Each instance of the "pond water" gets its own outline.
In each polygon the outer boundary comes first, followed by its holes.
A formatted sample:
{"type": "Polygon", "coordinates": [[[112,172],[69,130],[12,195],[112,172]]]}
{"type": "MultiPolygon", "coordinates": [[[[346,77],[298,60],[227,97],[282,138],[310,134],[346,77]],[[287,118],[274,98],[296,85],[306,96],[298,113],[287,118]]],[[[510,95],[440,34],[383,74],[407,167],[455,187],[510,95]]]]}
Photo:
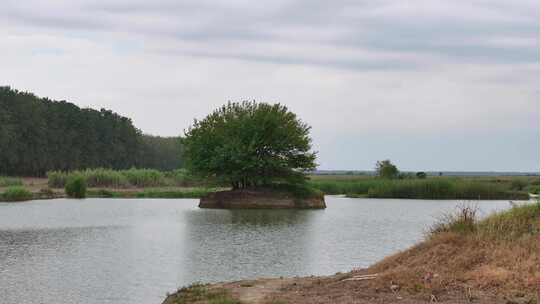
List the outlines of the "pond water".
{"type": "MultiPolygon", "coordinates": [[[[326,210],[203,210],[197,208],[198,200],[122,199],[51,200],[12,204],[0,203],[0,303],[7,304],[42,303],[119,304],[160,304],[167,292],[195,281],[211,282],[263,277],[317,275],[325,275],[367,266],[388,255],[407,248],[420,240],[428,227],[445,212],[451,211],[464,202],[452,201],[352,199],[328,196],[326,210]]],[[[483,214],[510,207],[508,201],[476,201],[470,204],[477,205],[483,214]]]]}

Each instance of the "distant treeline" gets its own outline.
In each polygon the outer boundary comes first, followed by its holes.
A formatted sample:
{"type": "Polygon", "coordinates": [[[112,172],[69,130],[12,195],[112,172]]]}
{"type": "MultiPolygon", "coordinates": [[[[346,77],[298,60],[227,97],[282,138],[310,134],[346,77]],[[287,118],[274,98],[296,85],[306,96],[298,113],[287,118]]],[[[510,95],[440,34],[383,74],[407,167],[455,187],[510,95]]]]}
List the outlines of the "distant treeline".
{"type": "Polygon", "coordinates": [[[44,176],[50,170],[68,171],[98,167],[120,169],[126,169],[131,167],[150,168],[169,170],[180,168],[182,163],[181,154],[181,138],[177,137],[169,138],[144,135],[133,125],[131,119],[119,115],[109,110],[82,109],[71,103],[64,101],[55,101],[45,98],[39,98],[30,93],[20,92],[9,87],[0,87],[0,175],[44,176]]]}

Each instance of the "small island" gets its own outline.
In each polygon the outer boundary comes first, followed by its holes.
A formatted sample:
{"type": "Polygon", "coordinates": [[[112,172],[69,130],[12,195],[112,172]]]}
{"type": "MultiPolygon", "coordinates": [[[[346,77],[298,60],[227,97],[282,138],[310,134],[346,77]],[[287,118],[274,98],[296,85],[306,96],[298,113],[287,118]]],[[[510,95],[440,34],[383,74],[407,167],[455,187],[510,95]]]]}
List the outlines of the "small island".
{"type": "Polygon", "coordinates": [[[201,198],[199,207],[204,208],[249,209],[282,209],[286,208],[319,209],[326,208],[323,193],[308,186],[306,172],[316,169],[316,153],[311,151],[310,127],[299,119],[283,105],[244,101],[239,103],[229,103],[219,108],[200,121],[196,121],[186,132],[184,142],[186,165],[191,172],[195,172],[203,178],[212,178],[230,186],[232,190],[210,193],[201,198]]]}
{"type": "Polygon", "coordinates": [[[287,192],[277,192],[270,189],[250,189],[246,190],[238,190],[214,192],[207,195],[201,198],[199,206],[201,208],[245,209],[288,209],[292,208],[303,209],[322,209],[326,208],[324,195],[313,195],[305,197],[299,197],[287,192]]]}

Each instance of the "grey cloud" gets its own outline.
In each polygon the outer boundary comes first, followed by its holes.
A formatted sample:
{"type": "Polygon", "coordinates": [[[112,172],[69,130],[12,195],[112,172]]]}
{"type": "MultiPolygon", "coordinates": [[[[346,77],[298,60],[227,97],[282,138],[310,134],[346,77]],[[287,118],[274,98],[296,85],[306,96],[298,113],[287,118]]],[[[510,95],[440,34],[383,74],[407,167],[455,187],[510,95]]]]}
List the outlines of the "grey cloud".
{"type": "MultiPolygon", "coordinates": [[[[66,2],[48,10],[42,8],[38,11],[21,7],[15,2],[10,2],[3,14],[19,26],[33,26],[43,30],[50,28],[56,31],[81,30],[102,32],[117,31],[143,36],[147,39],[158,39],[164,37],[181,41],[215,41],[240,40],[254,44],[271,41],[284,44],[299,45],[304,41],[326,45],[383,51],[425,54],[455,58],[459,60],[485,60],[489,62],[509,63],[539,62],[540,47],[522,48],[511,46],[495,46],[482,44],[483,39],[494,36],[513,37],[517,35],[540,36],[540,21],[530,18],[531,6],[540,9],[540,4],[528,3],[527,10],[514,9],[505,15],[506,6],[502,2],[460,1],[454,2],[457,11],[441,16],[427,14],[400,15],[400,8],[384,9],[397,2],[387,1],[337,1],[309,0],[261,2],[235,1],[229,3],[221,1],[122,1],[66,2]],[[460,18],[460,13],[465,14],[472,3],[478,12],[489,12],[504,18],[460,18]],[[283,36],[275,33],[278,29],[281,33],[293,32],[297,27],[310,28],[309,33],[298,37],[283,36]],[[334,36],[321,34],[328,28],[342,29],[334,36]],[[460,8],[459,3],[468,4],[460,8]]],[[[358,58],[335,58],[332,62],[303,59],[285,54],[274,54],[270,48],[268,56],[261,56],[240,51],[227,57],[252,61],[287,63],[294,61],[305,64],[360,69],[389,66],[389,62],[360,63],[358,58]]],[[[200,55],[220,58],[226,55],[201,49],[200,55]]],[[[417,67],[419,63],[390,62],[400,67],[417,67]]],[[[410,7],[417,5],[419,11],[426,2],[410,1],[410,7]]],[[[197,55],[191,51],[185,55],[197,55]]]]}

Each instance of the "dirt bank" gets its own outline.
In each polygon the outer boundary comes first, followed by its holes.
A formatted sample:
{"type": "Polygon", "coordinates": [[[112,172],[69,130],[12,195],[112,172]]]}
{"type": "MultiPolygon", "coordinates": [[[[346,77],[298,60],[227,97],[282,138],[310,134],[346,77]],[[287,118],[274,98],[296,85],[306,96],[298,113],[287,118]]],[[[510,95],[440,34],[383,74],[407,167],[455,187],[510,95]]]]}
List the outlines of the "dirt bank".
{"type": "Polygon", "coordinates": [[[323,195],[317,195],[306,197],[301,197],[295,196],[289,193],[261,189],[253,190],[245,190],[223,191],[211,193],[201,198],[199,206],[201,208],[243,209],[291,209],[295,208],[302,209],[322,209],[326,208],[325,200],[323,195]]]}

